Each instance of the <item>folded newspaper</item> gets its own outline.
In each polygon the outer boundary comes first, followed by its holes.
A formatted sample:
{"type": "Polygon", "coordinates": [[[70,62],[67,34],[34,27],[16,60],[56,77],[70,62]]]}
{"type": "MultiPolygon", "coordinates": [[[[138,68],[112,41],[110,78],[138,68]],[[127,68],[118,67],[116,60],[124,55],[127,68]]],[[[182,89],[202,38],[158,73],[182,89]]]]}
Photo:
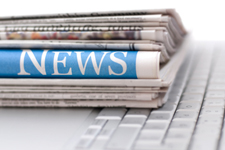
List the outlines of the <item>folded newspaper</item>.
{"type": "Polygon", "coordinates": [[[123,11],[113,12],[79,13],[24,16],[0,17],[0,106],[5,107],[114,107],[158,108],[165,102],[165,95],[177,72],[184,58],[187,51],[181,44],[184,40],[186,33],[187,33],[178,14],[172,9],[162,9],[158,10],[123,11]]]}

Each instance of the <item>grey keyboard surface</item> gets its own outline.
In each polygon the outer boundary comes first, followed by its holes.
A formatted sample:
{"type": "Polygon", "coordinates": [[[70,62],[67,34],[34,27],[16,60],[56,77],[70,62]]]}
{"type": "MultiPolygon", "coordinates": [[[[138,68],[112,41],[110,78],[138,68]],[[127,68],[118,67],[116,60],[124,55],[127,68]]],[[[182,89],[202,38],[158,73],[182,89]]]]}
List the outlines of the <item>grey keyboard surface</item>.
{"type": "Polygon", "coordinates": [[[76,141],[72,141],[71,149],[110,150],[125,150],[129,149],[138,150],[176,150],[204,150],[225,149],[224,116],[225,80],[225,58],[225,51],[224,51],[216,46],[208,45],[201,45],[201,47],[196,47],[194,51],[190,52],[179,70],[175,80],[168,93],[167,101],[163,107],[159,109],[136,109],[114,108],[105,108],[101,110],[93,122],[85,128],[84,132],[80,134],[76,141]]]}

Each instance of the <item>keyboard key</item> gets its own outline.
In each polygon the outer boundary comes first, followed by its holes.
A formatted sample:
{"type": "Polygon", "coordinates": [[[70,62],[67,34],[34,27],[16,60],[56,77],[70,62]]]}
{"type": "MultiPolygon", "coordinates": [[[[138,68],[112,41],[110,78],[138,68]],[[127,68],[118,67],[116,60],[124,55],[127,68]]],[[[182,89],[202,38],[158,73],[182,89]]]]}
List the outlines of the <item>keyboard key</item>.
{"type": "Polygon", "coordinates": [[[182,88],[172,88],[169,92],[169,94],[173,94],[180,95],[182,94],[183,90],[182,88]]]}
{"type": "Polygon", "coordinates": [[[215,140],[219,140],[219,136],[216,134],[193,134],[192,139],[202,139],[203,141],[206,140],[210,140],[211,139],[212,140],[217,139],[215,140]]]}
{"type": "Polygon", "coordinates": [[[213,139],[213,138],[208,140],[204,140],[201,138],[194,138],[193,137],[192,142],[190,146],[190,150],[212,150],[216,149],[217,145],[217,139],[213,139]]]}
{"type": "Polygon", "coordinates": [[[225,98],[225,92],[223,91],[208,91],[206,94],[206,98],[225,98]]]}
{"type": "MultiPolygon", "coordinates": [[[[165,150],[169,148],[163,144],[156,143],[146,140],[137,140],[134,145],[134,149],[137,150],[165,150]]],[[[168,149],[171,150],[173,149],[168,149]]]]}
{"type": "Polygon", "coordinates": [[[97,150],[104,149],[104,147],[106,144],[108,139],[96,138],[91,145],[89,149],[90,150],[97,150]]]}
{"type": "Polygon", "coordinates": [[[140,128],[128,127],[118,127],[115,132],[112,136],[112,137],[106,146],[107,149],[114,149],[112,150],[119,149],[129,149],[132,145],[138,134],[140,130],[140,128]]]}
{"type": "Polygon", "coordinates": [[[176,76],[176,80],[179,80],[184,81],[185,79],[185,75],[183,74],[177,74],[176,76]]]}
{"type": "Polygon", "coordinates": [[[160,108],[156,109],[151,112],[152,113],[157,113],[166,112],[170,112],[171,113],[175,111],[176,107],[177,106],[171,103],[166,103],[160,108]]]}
{"type": "Polygon", "coordinates": [[[187,87],[206,87],[207,81],[208,80],[197,79],[199,80],[193,80],[192,78],[192,80],[188,82],[187,87]]]}
{"type": "Polygon", "coordinates": [[[127,110],[124,108],[104,108],[99,114],[96,118],[96,119],[100,119],[113,120],[121,120],[126,112],[127,110]]]}
{"type": "Polygon", "coordinates": [[[185,94],[187,95],[183,95],[181,99],[182,104],[183,103],[188,102],[193,102],[191,101],[196,102],[202,102],[203,100],[203,95],[197,94],[185,94]]]}
{"type": "Polygon", "coordinates": [[[178,89],[178,87],[183,89],[184,85],[185,87],[185,82],[183,81],[175,80],[173,83],[172,87],[177,87],[178,89]]]}
{"type": "Polygon", "coordinates": [[[211,78],[210,80],[210,84],[215,84],[215,83],[219,84],[223,83],[224,84],[225,83],[225,79],[223,78],[211,78]]]}
{"type": "Polygon", "coordinates": [[[85,138],[95,138],[100,131],[100,129],[98,128],[88,128],[85,133],[80,137],[85,138]]]}
{"type": "Polygon", "coordinates": [[[196,102],[195,103],[191,102],[193,103],[182,103],[178,105],[177,111],[199,111],[201,106],[201,104],[196,102]]]}
{"type": "MultiPolygon", "coordinates": [[[[192,73],[195,74],[209,74],[210,70],[210,63],[206,64],[197,64],[194,72],[192,73]]],[[[201,62],[204,61],[206,60],[201,60],[201,62]]]]}
{"type": "Polygon", "coordinates": [[[216,64],[218,65],[214,66],[213,70],[214,69],[213,71],[216,72],[224,72],[225,70],[224,66],[221,66],[221,64],[216,64]]]}
{"type": "Polygon", "coordinates": [[[224,112],[224,109],[221,107],[205,107],[207,108],[203,108],[201,111],[201,115],[200,113],[201,116],[208,115],[217,115],[222,117],[224,112]]]}
{"type": "Polygon", "coordinates": [[[165,149],[162,150],[187,150],[189,142],[185,140],[184,141],[180,140],[179,141],[175,139],[168,139],[164,141],[164,143],[165,149]]]}
{"type": "Polygon", "coordinates": [[[223,84],[209,84],[208,89],[210,91],[221,90],[225,90],[225,85],[223,84]]]}
{"type": "Polygon", "coordinates": [[[166,103],[171,103],[178,104],[180,99],[180,96],[176,95],[169,95],[167,100],[166,103]]]}
{"type": "MultiPolygon", "coordinates": [[[[191,81],[193,80],[197,80],[195,81],[200,80],[207,80],[208,78],[208,74],[194,74],[190,77],[191,81]]],[[[199,86],[199,84],[198,84],[194,84],[192,85],[199,86]]],[[[206,84],[202,84],[204,85],[200,85],[202,86],[206,86],[206,84]]],[[[188,85],[190,85],[189,83],[188,85]]]]}
{"type": "Polygon", "coordinates": [[[89,146],[91,143],[93,139],[89,138],[81,138],[78,143],[77,142],[76,148],[85,148],[89,147],[89,146]]]}
{"type": "Polygon", "coordinates": [[[124,126],[131,127],[135,126],[133,127],[142,127],[146,120],[146,118],[142,118],[130,117],[125,117],[121,122],[119,126],[124,126]]]}
{"type": "Polygon", "coordinates": [[[217,106],[221,107],[224,107],[225,105],[224,99],[205,99],[203,103],[203,108],[206,107],[219,107],[217,106]]]}
{"type": "Polygon", "coordinates": [[[186,130],[184,129],[189,130],[193,130],[195,125],[195,122],[189,121],[172,121],[171,126],[170,124],[170,129],[179,129],[186,130]]]}
{"type": "Polygon", "coordinates": [[[221,78],[225,76],[225,73],[213,72],[211,74],[211,78],[221,78]]]}
{"type": "Polygon", "coordinates": [[[104,129],[100,132],[99,136],[96,137],[99,139],[109,139],[111,135],[112,135],[115,130],[116,129],[104,129]]]}
{"type": "Polygon", "coordinates": [[[204,94],[205,90],[205,88],[203,87],[187,87],[184,92],[186,95],[186,93],[191,94],[204,94]]]}
{"type": "Polygon", "coordinates": [[[204,75],[202,74],[207,75],[209,74],[209,70],[207,66],[207,69],[203,70],[202,70],[199,68],[194,71],[192,75],[194,76],[197,75],[204,75]]]}
{"type": "Polygon", "coordinates": [[[174,119],[172,120],[177,121],[185,121],[189,120],[192,121],[196,121],[198,116],[198,112],[190,111],[177,111],[175,114],[174,119]]]}
{"type": "Polygon", "coordinates": [[[166,131],[168,124],[169,123],[163,122],[147,122],[143,128],[142,130],[155,130],[153,131],[161,130],[166,131]]]}
{"type": "Polygon", "coordinates": [[[135,118],[140,117],[147,118],[148,117],[151,110],[152,109],[135,109],[133,108],[129,110],[125,116],[126,117],[137,117],[135,118]]]}
{"type": "Polygon", "coordinates": [[[220,74],[225,73],[225,70],[222,66],[216,65],[214,69],[213,67],[213,71],[218,73],[222,73],[220,74]]]}
{"type": "MultiPolygon", "coordinates": [[[[199,71],[195,71],[192,75],[192,76],[196,76],[207,75],[208,76],[209,75],[209,71],[207,70],[203,70],[199,71]]],[[[202,79],[204,79],[203,77],[202,79]]]]}
{"type": "Polygon", "coordinates": [[[95,119],[93,123],[88,127],[91,128],[102,128],[105,124],[107,121],[107,120],[100,119],[102,120],[98,119],[95,119]]]}
{"type": "Polygon", "coordinates": [[[168,120],[169,122],[172,116],[170,113],[153,113],[151,114],[150,115],[147,121],[148,122],[159,122],[164,121],[165,122],[166,121],[167,122],[168,120]]]}
{"type": "Polygon", "coordinates": [[[165,132],[164,130],[164,132],[160,131],[156,131],[142,130],[140,133],[139,138],[138,136],[138,140],[143,140],[148,141],[154,143],[160,143],[162,140],[164,136],[165,132]]]}
{"type": "Polygon", "coordinates": [[[207,126],[206,127],[200,126],[198,126],[195,130],[195,135],[203,135],[201,136],[212,135],[210,136],[215,135],[217,135],[219,138],[220,132],[220,128],[211,127],[207,126]]]}
{"type": "Polygon", "coordinates": [[[217,123],[219,124],[205,124],[197,123],[196,128],[199,128],[197,127],[202,128],[210,128],[208,129],[213,128],[221,128],[222,124],[217,123]]]}
{"type": "Polygon", "coordinates": [[[192,134],[192,132],[190,131],[180,131],[170,130],[172,131],[169,130],[166,136],[165,140],[189,140],[192,134]]]}
{"type": "Polygon", "coordinates": [[[107,139],[110,138],[110,137],[115,130],[118,126],[120,122],[120,120],[108,120],[107,122],[99,134],[98,137],[99,138],[107,139]]]}
{"type": "Polygon", "coordinates": [[[197,124],[200,125],[200,124],[204,125],[209,124],[217,124],[221,125],[222,123],[222,117],[220,117],[215,115],[213,116],[206,116],[200,117],[197,124]]]}

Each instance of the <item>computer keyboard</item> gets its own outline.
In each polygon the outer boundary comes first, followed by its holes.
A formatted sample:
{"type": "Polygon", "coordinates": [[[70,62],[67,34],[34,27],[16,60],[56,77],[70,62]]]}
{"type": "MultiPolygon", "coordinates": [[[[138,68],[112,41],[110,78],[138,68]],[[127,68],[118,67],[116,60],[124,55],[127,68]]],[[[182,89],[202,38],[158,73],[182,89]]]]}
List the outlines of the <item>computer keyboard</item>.
{"type": "Polygon", "coordinates": [[[215,46],[210,45],[203,46],[200,44],[202,46],[196,48],[187,55],[187,57],[178,72],[175,80],[166,96],[167,100],[163,107],[156,109],[136,109],[114,108],[105,108],[100,111],[93,122],[91,123],[74,143],[73,149],[107,150],[125,150],[129,149],[136,150],[199,150],[212,150],[217,149],[221,150],[225,149],[224,117],[225,79],[225,58],[225,51],[215,46]]]}

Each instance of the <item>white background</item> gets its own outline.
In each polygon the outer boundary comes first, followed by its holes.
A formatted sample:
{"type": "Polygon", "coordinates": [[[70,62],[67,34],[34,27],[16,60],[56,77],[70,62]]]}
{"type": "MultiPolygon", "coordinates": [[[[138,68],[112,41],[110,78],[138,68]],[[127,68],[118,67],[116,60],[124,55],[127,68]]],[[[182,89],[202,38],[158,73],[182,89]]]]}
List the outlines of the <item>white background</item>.
{"type": "Polygon", "coordinates": [[[205,0],[190,0],[186,1],[180,0],[121,0],[57,0],[7,0],[1,0],[0,16],[9,16],[39,14],[63,13],[74,12],[104,11],[117,10],[127,10],[159,8],[175,8],[180,15],[186,27],[189,31],[193,32],[195,38],[199,40],[223,40],[225,31],[225,1],[221,1],[213,0],[209,1],[205,0]]]}

